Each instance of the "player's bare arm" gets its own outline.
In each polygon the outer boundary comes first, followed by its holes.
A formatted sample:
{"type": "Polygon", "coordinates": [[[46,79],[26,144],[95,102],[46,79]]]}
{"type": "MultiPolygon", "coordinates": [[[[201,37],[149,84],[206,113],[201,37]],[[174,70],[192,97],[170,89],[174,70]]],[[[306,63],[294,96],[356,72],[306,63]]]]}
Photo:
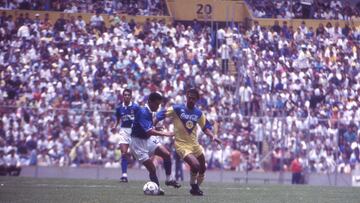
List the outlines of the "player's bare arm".
{"type": "Polygon", "coordinates": [[[162,126],[158,126],[156,125],[160,122],[159,121],[157,118],[154,118],[153,121],[155,128],[155,130],[159,131],[163,131],[165,128],[162,126]]]}
{"type": "Polygon", "coordinates": [[[209,137],[211,141],[213,141],[219,145],[223,144],[222,143],[222,142],[218,137],[217,135],[213,134],[211,130],[209,129],[205,129],[204,133],[209,137]]]}
{"type": "Polygon", "coordinates": [[[160,131],[154,128],[153,128],[148,131],[147,132],[148,135],[153,136],[160,136],[169,137],[173,137],[174,135],[174,133],[173,132],[165,131],[160,131]]]}

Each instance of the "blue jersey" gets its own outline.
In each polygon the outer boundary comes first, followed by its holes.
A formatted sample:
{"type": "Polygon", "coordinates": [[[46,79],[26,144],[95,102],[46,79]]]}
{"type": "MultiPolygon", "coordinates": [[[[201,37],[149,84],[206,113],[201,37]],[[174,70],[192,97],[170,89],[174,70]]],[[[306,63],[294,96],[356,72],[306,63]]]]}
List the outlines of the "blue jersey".
{"type": "Polygon", "coordinates": [[[139,109],[139,105],[135,104],[136,103],[131,103],[127,106],[125,106],[122,102],[116,109],[116,118],[121,120],[121,127],[124,128],[131,128],[133,123],[136,111],[139,109]]]}
{"type": "Polygon", "coordinates": [[[147,132],[153,128],[153,118],[151,110],[146,106],[144,107],[140,107],[138,111],[136,112],[134,122],[132,128],[131,136],[143,139],[148,139],[150,136],[147,135],[147,132]]]}

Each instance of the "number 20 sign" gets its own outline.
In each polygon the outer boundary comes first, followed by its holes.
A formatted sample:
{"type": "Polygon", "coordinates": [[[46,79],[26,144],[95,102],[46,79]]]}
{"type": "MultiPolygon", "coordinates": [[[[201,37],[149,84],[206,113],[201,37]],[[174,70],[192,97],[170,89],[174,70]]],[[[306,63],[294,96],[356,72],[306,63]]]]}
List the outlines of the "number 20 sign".
{"type": "Polygon", "coordinates": [[[198,20],[199,19],[211,19],[212,17],[212,6],[209,4],[198,4],[196,5],[197,7],[196,12],[198,20]]]}

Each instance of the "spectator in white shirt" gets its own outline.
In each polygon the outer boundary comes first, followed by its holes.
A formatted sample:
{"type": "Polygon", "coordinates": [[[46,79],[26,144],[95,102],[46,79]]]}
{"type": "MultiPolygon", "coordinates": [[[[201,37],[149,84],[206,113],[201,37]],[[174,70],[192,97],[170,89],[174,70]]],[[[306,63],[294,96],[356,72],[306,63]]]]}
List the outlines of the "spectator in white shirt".
{"type": "Polygon", "coordinates": [[[229,45],[225,43],[223,43],[219,49],[218,52],[220,54],[222,61],[222,74],[228,74],[229,68],[229,62],[231,49],[229,45]]]}
{"type": "Polygon", "coordinates": [[[240,100],[242,108],[243,111],[246,116],[250,113],[251,102],[252,98],[252,94],[253,92],[251,88],[248,84],[244,84],[246,85],[242,85],[239,89],[239,92],[240,100]]]}
{"type": "Polygon", "coordinates": [[[18,29],[17,36],[20,38],[29,38],[30,36],[30,29],[29,24],[25,24],[23,25],[18,29]]]}
{"type": "Polygon", "coordinates": [[[90,22],[90,26],[93,26],[91,27],[97,29],[101,32],[103,32],[105,24],[104,26],[104,20],[102,16],[101,17],[100,12],[96,12],[96,14],[91,17],[90,22]]]}
{"type": "Polygon", "coordinates": [[[42,149],[41,150],[40,148],[41,152],[37,157],[37,165],[40,166],[51,166],[52,164],[50,157],[48,154],[48,152],[46,148],[42,149]]]}
{"type": "Polygon", "coordinates": [[[81,15],[80,14],[76,20],[75,19],[75,24],[79,30],[85,31],[86,26],[86,22],[84,21],[81,15]]]}
{"type": "Polygon", "coordinates": [[[8,174],[11,176],[19,176],[19,175],[21,171],[20,160],[18,155],[16,154],[15,153],[15,149],[11,149],[8,156],[6,158],[6,162],[8,174]]]}

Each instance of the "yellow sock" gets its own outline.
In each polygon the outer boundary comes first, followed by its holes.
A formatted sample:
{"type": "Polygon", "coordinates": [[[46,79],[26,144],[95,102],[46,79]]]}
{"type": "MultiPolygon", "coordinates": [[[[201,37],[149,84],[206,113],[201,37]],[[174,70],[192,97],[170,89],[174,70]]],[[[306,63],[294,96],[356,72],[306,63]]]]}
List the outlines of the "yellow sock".
{"type": "Polygon", "coordinates": [[[195,184],[197,179],[197,173],[195,173],[191,172],[190,179],[190,184],[195,184]]]}
{"type": "Polygon", "coordinates": [[[204,180],[205,176],[205,174],[200,174],[199,172],[199,175],[197,177],[197,182],[199,186],[201,185],[204,180]]]}

